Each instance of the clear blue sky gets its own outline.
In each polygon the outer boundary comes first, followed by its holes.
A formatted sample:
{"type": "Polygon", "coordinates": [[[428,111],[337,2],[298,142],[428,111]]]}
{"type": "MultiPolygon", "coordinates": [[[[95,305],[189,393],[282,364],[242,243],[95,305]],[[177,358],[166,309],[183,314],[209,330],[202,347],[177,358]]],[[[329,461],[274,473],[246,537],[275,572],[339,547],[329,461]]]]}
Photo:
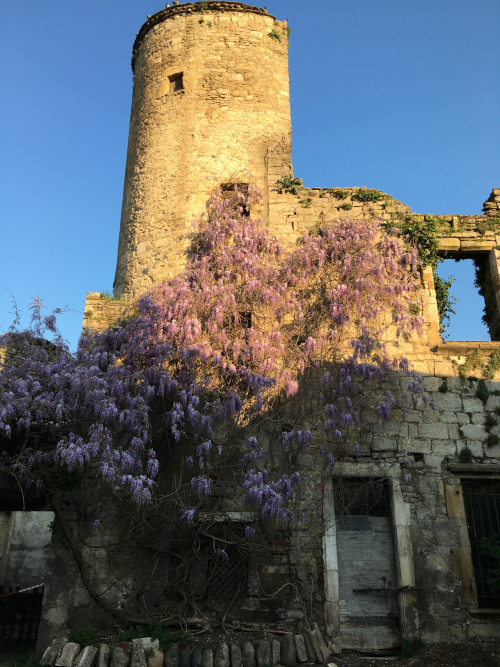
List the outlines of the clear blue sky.
{"type": "MultiPolygon", "coordinates": [[[[266,0],[269,12],[289,21],[291,29],[290,68],[294,171],[309,186],[365,186],[382,189],[420,213],[478,213],[493,187],[500,187],[500,0],[266,0]]],[[[147,17],[165,6],[157,0],[24,0],[5,0],[0,4],[1,94],[0,194],[1,198],[0,331],[10,324],[10,290],[26,314],[29,298],[38,291],[49,307],[66,306],[77,311],[61,320],[61,329],[74,348],[80,332],[85,292],[112,290],[115,266],[132,87],[130,57],[134,36],[147,17]]],[[[480,324],[481,306],[471,284],[472,278],[466,278],[455,290],[463,316],[451,330],[451,339],[483,339],[487,337],[480,324]]],[[[460,263],[443,272],[459,275],[460,263]]]]}

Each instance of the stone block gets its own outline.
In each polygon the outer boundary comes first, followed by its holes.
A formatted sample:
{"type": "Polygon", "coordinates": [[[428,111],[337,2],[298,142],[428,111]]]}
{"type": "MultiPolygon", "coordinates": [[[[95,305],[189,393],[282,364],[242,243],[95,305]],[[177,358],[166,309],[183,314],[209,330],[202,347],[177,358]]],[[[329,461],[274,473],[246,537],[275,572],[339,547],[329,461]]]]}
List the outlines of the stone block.
{"type": "Polygon", "coordinates": [[[495,239],[489,240],[480,240],[469,239],[461,241],[461,252],[485,252],[490,250],[494,248],[496,244],[495,239]]]}
{"type": "Polygon", "coordinates": [[[452,456],[456,455],[457,451],[457,447],[456,440],[433,440],[432,443],[432,454],[438,456],[452,456]]]}
{"type": "Polygon", "coordinates": [[[373,436],[373,449],[376,451],[396,451],[398,447],[397,446],[397,441],[393,438],[382,436],[373,436]]]}
{"type": "Polygon", "coordinates": [[[213,667],[213,653],[212,649],[205,649],[203,652],[202,663],[202,667],[213,667]]]}
{"type": "Polygon", "coordinates": [[[470,418],[468,414],[463,412],[457,412],[456,414],[458,421],[459,424],[461,425],[470,423],[470,418]]]}
{"type": "Polygon", "coordinates": [[[286,667],[294,667],[296,660],[296,652],[293,633],[286,633],[281,640],[281,647],[280,651],[281,657],[281,663],[286,667]]]}
{"type": "MultiPolygon", "coordinates": [[[[493,412],[495,409],[500,407],[500,396],[490,395],[487,400],[485,407],[486,411],[493,412]]],[[[500,383],[490,383],[493,384],[497,385],[500,383]]]]}
{"type": "Polygon", "coordinates": [[[179,652],[178,667],[190,667],[190,654],[187,650],[183,650],[179,652]]]}
{"type": "Polygon", "coordinates": [[[271,643],[272,661],[272,665],[275,666],[280,665],[281,660],[280,649],[280,643],[277,639],[273,639],[271,643]]]}
{"type": "Polygon", "coordinates": [[[110,667],[128,667],[129,663],[129,657],[126,651],[120,646],[114,646],[111,651],[111,658],[110,667]]]}
{"type": "Polygon", "coordinates": [[[460,248],[460,240],[456,238],[439,238],[439,250],[444,251],[457,252],[460,248]]]}
{"type": "Polygon", "coordinates": [[[164,658],[164,663],[165,667],[178,667],[179,659],[179,648],[178,644],[173,644],[166,650],[164,658]]]}
{"type": "Polygon", "coordinates": [[[457,413],[456,413],[452,411],[443,411],[439,413],[441,422],[450,424],[451,423],[456,423],[458,422],[458,418],[457,413]]]}
{"type": "Polygon", "coordinates": [[[263,665],[271,665],[271,646],[269,641],[261,641],[258,646],[256,653],[257,663],[257,667],[263,667],[263,665]]]}
{"type": "Polygon", "coordinates": [[[432,376],[428,376],[423,378],[424,387],[425,391],[429,392],[433,392],[438,391],[439,387],[443,384],[443,378],[439,377],[432,376]]]}
{"type": "Polygon", "coordinates": [[[86,646],[77,657],[73,663],[73,667],[93,667],[96,661],[98,650],[95,646],[86,646]]]}
{"type": "Polygon", "coordinates": [[[482,441],[488,436],[483,426],[479,425],[465,424],[460,427],[462,437],[468,440],[478,440],[482,441]]]}
{"type": "Polygon", "coordinates": [[[376,424],[371,427],[371,431],[375,434],[380,435],[385,435],[391,437],[399,436],[400,437],[408,437],[408,424],[404,422],[392,421],[376,424]]]}
{"type": "Polygon", "coordinates": [[[473,424],[479,425],[483,425],[485,423],[486,413],[484,412],[472,412],[470,416],[470,422],[473,424]]]}
{"type": "Polygon", "coordinates": [[[230,647],[230,657],[231,667],[243,667],[242,657],[240,647],[233,643],[230,647]]]}
{"type": "Polygon", "coordinates": [[[452,440],[457,440],[461,438],[460,429],[458,424],[449,424],[448,427],[449,435],[449,439],[452,440]]]}
{"type": "Polygon", "coordinates": [[[421,424],[417,427],[419,437],[433,439],[438,439],[447,440],[449,436],[449,432],[447,424],[441,423],[437,424],[421,424]]]}
{"type": "Polygon", "coordinates": [[[458,395],[449,391],[445,393],[437,392],[432,393],[431,398],[434,405],[434,410],[445,411],[462,411],[462,403],[459,395],[458,395]]]}
{"type": "Polygon", "coordinates": [[[297,635],[294,635],[294,641],[295,645],[297,662],[302,663],[307,662],[308,658],[304,640],[301,634],[297,635]]]}
{"type": "Polygon", "coordinates": [[[465,397],[462,399],[463,407],[463,412],[469,413],[480,412],[480,413],[484,412],[484,405],[483,401],[476,397],[465,397]]]}
{"type": "Polygon", "coordinates": [[[190,657],[190,667],[202,667],[202,661],[203,655],[201,650],[197,647],[195,647],[192,651],[190,657]]]}
{"type": "MultiPolygon", "coordinates": [[[[164,663],[164,654],[162,650],[158,647],[153,647],[149,652],[147,659],[147,667],[163,667],[164,663]]],[[[199,666],[201,667],[201,660],[199,666]]]]}
{"type": "Polygon", "coordinates": [[[50,667],[54,667],[55,662],[58,655],[63,645],[67,642],[67,638],[58,638],[53,640],[52,644],[49,645],[44,652],[39,664],[42,666],[50,667]]]}
{"type": "Polygon", "coordinates": [[[432,453],[432,441],[425,439],[414,439],[411,443],[407,448],[409,454],[415,453],[430,454],[432,453]]]}
{"type": "Polygon", "coordinates": [[[142,639],[133,640],[131,654],[130,663],[130,667],[147,667],[145,651],[143,645],[142,639]]]}
{"type": "MultiPolygon", "coordinates": [[[[439,411],[435,410],[431,410],[427,411],[424,411],[423,414],[422,423],[435,423],[439,422],[441,418],[441,414],[439,411]]],[[[450,413],[453,414],[455,413],[450,413]]]]}
{"type": "Polygon", "coordinates": [[[247,641],[242,644],[241,651],[243,667],[255,667],[255,651],[254,647],[251,642],[247,641]]]}
{"type": "Polygon", "coordinates": [[[302,633],[306,650],[307,656],[307,662],[311,663],[315,663],[316,661],[316,656],[309,637],[306,633],[302,633]]]}
{"type": "Polygon", "coordinates": [[[214,657],[214,667],[229,667],[230,662],[229,659],[229,649],[226,643],[222,642],[217,646],[214,657]]]}
{"type": "Polygon", "coordinates": [[[55,662],[55,667],[72,667],[74,661],[81,649],[81,645],[73,642],[66,642],[61,648],[55,662]]]}
{"type": "Polygon", "coordinates": [[[96,667],[108,667],[111,655],[111,648],[106,644],[104,643],[99,645],[97,657],[96,662],[96,667]]]}
{"type": "Polygon", "coordinates": [[[444,456],[430,455],[425,454],[424,457],[425,465],[430,469],[438,471],[441,469],[442,464],[444,456]]]}

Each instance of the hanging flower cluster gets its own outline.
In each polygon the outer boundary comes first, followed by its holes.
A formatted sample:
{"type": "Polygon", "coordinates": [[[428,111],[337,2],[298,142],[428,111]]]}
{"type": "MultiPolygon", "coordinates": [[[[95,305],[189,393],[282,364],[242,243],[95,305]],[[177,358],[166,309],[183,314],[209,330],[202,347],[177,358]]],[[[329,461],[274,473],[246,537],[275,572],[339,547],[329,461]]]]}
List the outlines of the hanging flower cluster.
{"type": "MultiPolygon", "coordinates": [[[[262,219],[245,215],[258,209],[263,195],[252,186],[228,199],[221,190],[212,194],[207,215],[196,227],[188,267],[177,277],[138,300],[139,315],[103,332],[81,337],[76,354],[72,354],[57,333],[54,315],[44,316],[39,299],[33,304],[31,329],[22,331],[16,324],[0,340],[7,353],[0,372],[0,435],[4,452],[3,465],[19,477],[39,483],[56,464],[70,471],[88,468],[97,472],[107,484],[123,488],[138,504],[150,502],[159,466],[155,450],[166,440],[193,445],[185,464],[193,469],[192,490],[194,500],[210,494],[212,482],[209,473],[214,458],[222,454],[222,445],[212,446],[217,426],[229,419],[249,424],[253,417],[271,409],[278,397],[292,397],[298,393],[306,368],[324,369],[316,394],[324,404],[324,431],[333,442],[342,440],[347,429],[359,429],[360,419],[353,398],[366,395],[365,383],[384,379],[389,371],[409,372],[406,360],[390,360],[380,341],[390,331],[420,334],[423,322],[416,312],[419,277],[418,253],[382,228],[377,220],[338,220],[324,225],[315,233],[306,233],[299,245],[284,244],[264,227],[262,219]],[[153,417],[157,428],[152,436],[153,417]],[[45,338],[52,333],[53,343],[45,338]]],[[[288,519],[299,472],[270,481],[263,448],[251,436],[242,463],[253,466],[244,476],[244,501],[259,506],[264,517],[288,519]]],[[[281,434],[283,452],[295,446],[304,452],[313,438],[309,428],[295,428],[281,434]]],[[[375,406],[382,420],[389,419],[395,399],[389,392],[375,406]]],[[[407,387],[409,393],[422,398],[422,383],[415,376],[407,387]]],[[[192,522],[196,509],[183,508],[183,520],[192,522]]],[[[335,459],[330,452],[324,458],[325,465],[334,467],[335,459]]]]}

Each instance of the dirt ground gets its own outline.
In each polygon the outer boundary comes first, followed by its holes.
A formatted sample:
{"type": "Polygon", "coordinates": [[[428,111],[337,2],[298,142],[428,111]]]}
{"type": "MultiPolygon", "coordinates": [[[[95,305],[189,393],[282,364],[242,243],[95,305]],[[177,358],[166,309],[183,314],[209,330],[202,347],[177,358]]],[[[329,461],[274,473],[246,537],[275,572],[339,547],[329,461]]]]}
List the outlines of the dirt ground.
{"type": "Polygon", "coordinates": [[[331,663],[333,663],[338,667],[500,667],[500,646],[482,645],[476,642],[459,642],[455,643],[438,643],[426,646],[412,658],[403,659],[396,655],[389,658],[361,656],[362,654],[351,652],[345,652],[341,655],[332,657],[331,663]]]}

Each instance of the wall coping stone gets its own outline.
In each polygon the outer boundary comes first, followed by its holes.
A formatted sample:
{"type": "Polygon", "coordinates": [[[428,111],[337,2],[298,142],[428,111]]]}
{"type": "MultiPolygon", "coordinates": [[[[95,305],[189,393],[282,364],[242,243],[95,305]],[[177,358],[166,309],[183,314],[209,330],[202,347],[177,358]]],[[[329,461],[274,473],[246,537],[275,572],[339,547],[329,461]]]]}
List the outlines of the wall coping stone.
{"type": "Polygon", "coordinates": [[[470,352],[479,349],[489,352],[493,352],[500,349],[500,341],[445,341],[430,349],[431,351],[437,354],[457,354],[461,356],[465,356],[470,352]]]}

